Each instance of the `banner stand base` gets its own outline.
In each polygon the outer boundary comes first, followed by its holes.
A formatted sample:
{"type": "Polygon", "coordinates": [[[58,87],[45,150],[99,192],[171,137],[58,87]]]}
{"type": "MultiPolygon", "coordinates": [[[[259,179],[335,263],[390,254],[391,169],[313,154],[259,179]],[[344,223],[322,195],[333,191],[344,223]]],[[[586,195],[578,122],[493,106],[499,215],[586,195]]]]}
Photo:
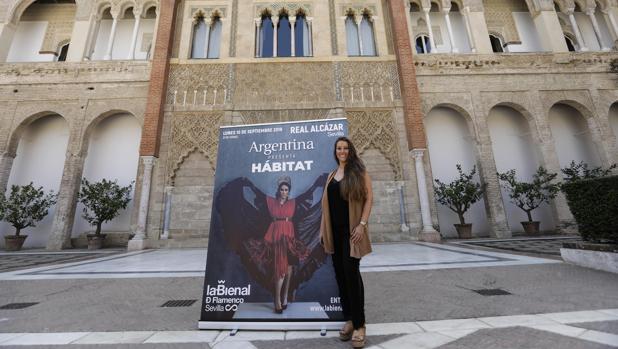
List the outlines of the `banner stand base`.
{"type": "Polygon", "coordinates": [[[321,322],[317,321],[311,322],[250,322],[212,321],[198,321],[198,328],[202,330],[230,330],[234,331],[234,335],[238,330],[258,330],[279,331],[302,330],[315,330],[320,331],[321,335],[325,336],[327,330],[340,330],[345,323],[344,321],[338,322],[321,322]]]}

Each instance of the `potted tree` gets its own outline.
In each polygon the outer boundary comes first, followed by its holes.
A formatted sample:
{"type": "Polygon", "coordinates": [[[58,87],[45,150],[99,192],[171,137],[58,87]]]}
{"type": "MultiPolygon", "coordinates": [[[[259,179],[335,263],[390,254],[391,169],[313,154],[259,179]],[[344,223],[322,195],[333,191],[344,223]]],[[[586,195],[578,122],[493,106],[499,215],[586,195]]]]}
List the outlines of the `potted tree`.
{"type": "Polygon", "coordinates": [[[123,187],[117,184],[117,181],[112,181],[104,179],[98,182],[92,183],[83,177],[81,187],[78,195],[78,199],[84,206],[82,216],[87,222],[96,227],[95,234],[87,234],[88,244],[88,249],[100,249],[107,234],[101,234],[101,228],[102,224],[117,217],[121,210],[126,208],[131,199],[132,183],[127,186],[123,187]]]}
{"type": "Polygon", "coordinates": [[[456,166],[459,174],[459,178],[447,184],[444,183],[437,179],[435,181],[434,190],[437,200],[440,204],[444,205],[457,214],[459,218],[460,224],[454,224],[460,238],[472,238],[472,224],[465,223],[465,214],[473,204],[480,200],[485,190],[485,186],[473,180],[473,178],[476,174],[476,167],[475,165],[469,174],[462,171],[462,166],[458,163],[456,166]]]}
{"type": "Polygon", "coordinates": [[[540,166],[533,175],[531,182],[518,181],[516,177],[516,171],[513,169],[503,173],[497,173],[499,179],[503,182],[503,186],[508,192],[512,203],[527,213],[528,221],[521,222],[526,234],[539,234],[540,221],[533,221],[531,212],[538,207],[544,202],[548,203],[551,199],[555,198],[561,185],[552,182],[557,176],[557,174],[548,172],[544,167],[540,166]]]}
{"type": "Polygon", "coordinates": [[[15,235],[5,235],[5,249],[8,251],[20,251],[28,235],[21,235],[22,230],[29,227],[33,227],[47,215],[50,207],[55,204],[57,199],[55,194],[51,191],[47,193],[40,187],[36,188],[32,182],[27,185],[22,186],[16,185],[12,185],[8,197],[5,195],[0,195],[0,215],[3,220],[11,224],[15,229],[15,235]]]}

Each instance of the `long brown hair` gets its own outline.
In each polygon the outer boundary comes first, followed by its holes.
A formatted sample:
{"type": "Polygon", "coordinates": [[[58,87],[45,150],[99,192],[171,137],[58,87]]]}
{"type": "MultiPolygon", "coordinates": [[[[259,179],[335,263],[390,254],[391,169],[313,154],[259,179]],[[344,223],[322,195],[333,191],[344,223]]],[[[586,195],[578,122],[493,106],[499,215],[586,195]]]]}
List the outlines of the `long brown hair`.
{"type": "Polygon", "coordinates": [[[346,137],[339,137],[334,144],[334,155],[335,159],[339,165],[339,161],[337,155],[337,143],[344,140],[348,145],[349,151],[344,170],[344,177],[341,182],[341,195],[348,200],[355,201],[359,201],[363,202],[366,198],[367,194],[364,179],[365,167],[361,159],[359,158],[355,148],[351,140],[346,137]]]}

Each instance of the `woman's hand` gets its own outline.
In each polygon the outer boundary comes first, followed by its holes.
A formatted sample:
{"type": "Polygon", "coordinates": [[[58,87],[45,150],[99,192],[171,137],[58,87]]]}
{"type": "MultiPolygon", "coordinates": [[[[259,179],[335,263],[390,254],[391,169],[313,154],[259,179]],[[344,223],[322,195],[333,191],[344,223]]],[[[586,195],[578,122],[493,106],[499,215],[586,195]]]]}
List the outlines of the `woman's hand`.
{"type": "Polygon", "coordinates": [[[356,244],[360,243],[363,239],[365,235],[365,226],[364,226],[360,224],[354,228],[351,235],[351,242],[355,244],[356,244]]]}

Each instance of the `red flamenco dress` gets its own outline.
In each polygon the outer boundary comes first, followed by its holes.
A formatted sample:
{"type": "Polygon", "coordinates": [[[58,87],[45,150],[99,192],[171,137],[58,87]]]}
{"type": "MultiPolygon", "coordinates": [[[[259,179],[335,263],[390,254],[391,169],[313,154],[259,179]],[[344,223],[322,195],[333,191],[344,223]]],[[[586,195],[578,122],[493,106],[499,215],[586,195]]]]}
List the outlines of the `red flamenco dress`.
{"type": "Polygon", "coordinates": [[[263,240],[249,240],[249,251],[253,261],[259,265],[263,270],[274,269],[274,273],[272,275],[275,280],[283,278],[287,272],[290,265],[295,265],[304,260],[308,257],[310,252],[307,246],[301,241],[296,238],[293,220],[296,207],[296,203],[294,199],[287,200],[282,204],[275,198],[268,196],[266,198],[267,207],[272,220],[264,236],[263,240]]]}

